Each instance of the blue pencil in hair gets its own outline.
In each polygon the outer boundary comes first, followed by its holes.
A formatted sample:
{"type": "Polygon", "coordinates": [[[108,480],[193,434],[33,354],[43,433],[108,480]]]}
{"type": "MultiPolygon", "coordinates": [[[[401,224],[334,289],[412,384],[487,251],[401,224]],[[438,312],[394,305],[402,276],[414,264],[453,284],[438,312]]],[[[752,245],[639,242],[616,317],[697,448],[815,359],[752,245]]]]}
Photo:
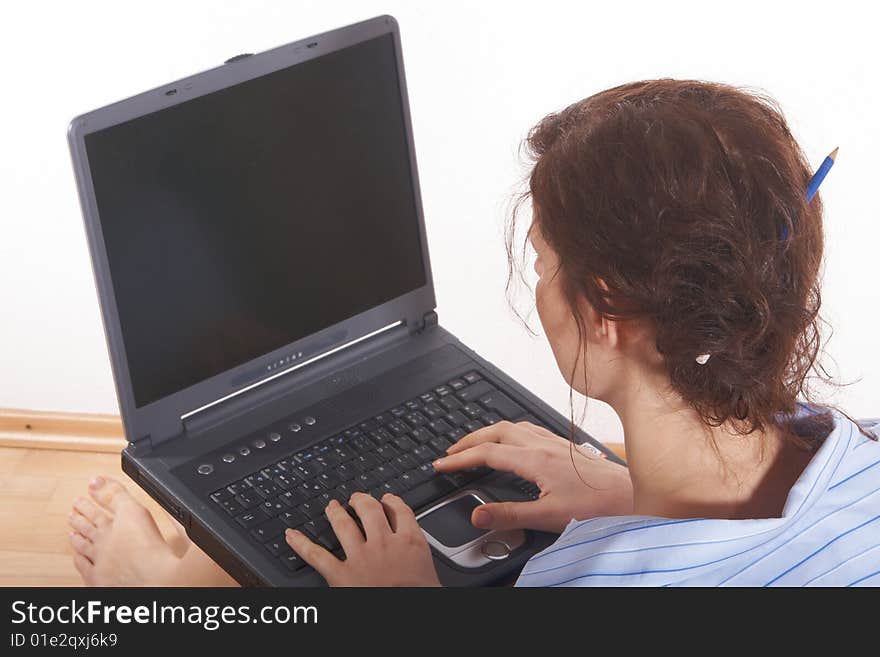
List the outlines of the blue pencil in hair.
{"type": "Polygon", "coordinates": [[[835,161],[839,148],[835,148],[825,159],[811,179],[808,184],[806,192],[806,198],[808,202],[815,196],[822,182],[833,165],[835,161]]]}

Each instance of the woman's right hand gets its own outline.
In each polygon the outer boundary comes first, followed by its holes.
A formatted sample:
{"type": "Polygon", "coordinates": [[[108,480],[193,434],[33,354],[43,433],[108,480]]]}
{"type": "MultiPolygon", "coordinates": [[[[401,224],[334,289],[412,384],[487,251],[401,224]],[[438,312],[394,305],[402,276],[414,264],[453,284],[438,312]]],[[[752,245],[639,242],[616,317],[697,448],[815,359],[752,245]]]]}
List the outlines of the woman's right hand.
{"type": "Polygon", "coordinates": [[[633,488],[627,468],[580,449],[569,441],[529,422],[514,423],[503,421],[469,434],[447,450],[448,455],[433,462],[437,472],[450,472],[481,466],[514,473],[536,484],[541,492],[537,501],[488,503],[475,508],[471,521],[477,528],[490,529],[526,528],[560,533],[572,519],[581,520],[599,516],[630,515],[633,510],[633,488]]]}

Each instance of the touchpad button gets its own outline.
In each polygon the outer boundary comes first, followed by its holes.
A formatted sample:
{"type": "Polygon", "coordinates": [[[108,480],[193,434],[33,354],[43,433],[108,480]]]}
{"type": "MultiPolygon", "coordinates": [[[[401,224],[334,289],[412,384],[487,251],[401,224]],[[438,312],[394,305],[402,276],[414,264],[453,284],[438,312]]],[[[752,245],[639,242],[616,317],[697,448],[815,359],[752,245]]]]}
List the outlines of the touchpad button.
{"type": "Polygon", "coordinates": [[[419,518],[419,522],[422,528],[442,545],[451,548],[455,548],[466,544],[483,535],[489,531],[474,527],[471,522],[471,516],[474,509],[482,503],[474,494],[466,494],[451,501],[419,518]]]}

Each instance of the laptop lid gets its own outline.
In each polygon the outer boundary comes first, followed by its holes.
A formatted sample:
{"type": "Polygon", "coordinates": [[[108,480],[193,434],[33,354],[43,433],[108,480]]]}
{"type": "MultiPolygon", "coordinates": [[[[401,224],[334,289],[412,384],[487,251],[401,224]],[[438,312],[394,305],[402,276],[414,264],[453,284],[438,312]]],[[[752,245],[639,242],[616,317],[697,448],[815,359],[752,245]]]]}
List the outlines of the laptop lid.
{"type": "Polygon", "coordinates": [[[149,437],[156,443],[181,432],[181,416],[398,321],[416,322],[435,307],[397,22],[390,16],[382,16],[229,63],[77,117],[70,125],[69,139],[123,422],[130,442],[149,437]]]}

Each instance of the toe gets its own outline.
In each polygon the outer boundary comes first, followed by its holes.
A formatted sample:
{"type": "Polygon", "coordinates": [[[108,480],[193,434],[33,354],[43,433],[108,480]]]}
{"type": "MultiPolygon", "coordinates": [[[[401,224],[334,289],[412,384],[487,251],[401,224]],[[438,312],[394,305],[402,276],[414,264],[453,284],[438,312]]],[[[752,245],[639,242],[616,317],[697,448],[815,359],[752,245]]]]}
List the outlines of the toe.
{"type": "Polygon", "coordinates": [[[73,562],[75,567],[87,585],[91,585],[93,580],[93,573],[94,565],[89,559],[79,553],[75,553],[73,557],[73,562]]]}
{"type": "Polygon", "coordinates": [[[78,533],[72,532],[70,535],[70,543],[75,553],[79,554],[92,560],[94,552],[94,544],[78,533]]]}
{"type": "Polygon", "coordinates": [[[123,485],[117,481],[108,477],[103,477],[99,476],[92,480],[89,485],[89,492],[93,499],[101,506],[115,513],[124,505],[134,501],[123,485]]]}
{"type": "Polygon", "coordinates": [[[99,527],[106,523],[109,519],[106,513],[90,500],[84,497],[78,497],[74,502],[73,506],[74,512],[79,513],[95,526],[99,527]]]}
{"type": "Polygon", "coordinates": [[[97,527],[83,515],[74,511],[68,517],[70,527],[76,532],[80,534],[88,540],[93,540],[97,527]]]}

